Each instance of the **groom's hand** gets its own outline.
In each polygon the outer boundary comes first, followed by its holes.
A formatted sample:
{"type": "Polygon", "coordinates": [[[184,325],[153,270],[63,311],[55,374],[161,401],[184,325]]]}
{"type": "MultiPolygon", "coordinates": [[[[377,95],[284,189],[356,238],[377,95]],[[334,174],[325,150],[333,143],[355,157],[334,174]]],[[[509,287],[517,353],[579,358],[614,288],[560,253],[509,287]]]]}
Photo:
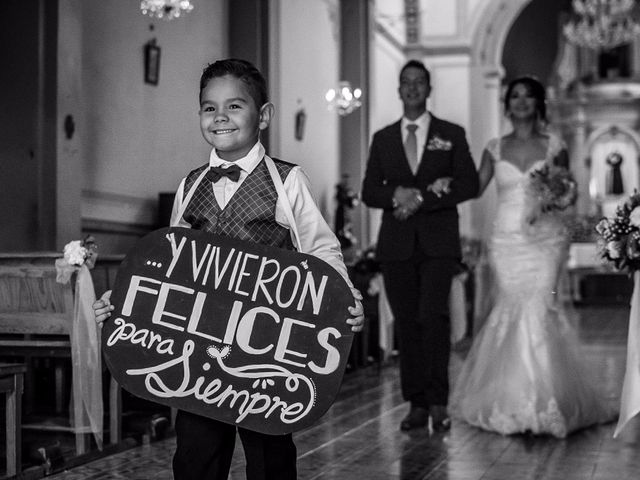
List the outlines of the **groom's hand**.
{"type": "Polygon", "coordinates": [[[416,201],[416,194],[420,195],[418,189],[399,186],[395,189],[393,198],[398,207],[407,207],[416,201]]]}
{"type": "Polygon", "coordinates": [[[423,198],[419,190],[415,188],[409,188],[400,186],[396,188],[394,195],[394,203],[396,206],[393,213],[396,219],[403,221],[415,213],[419,209],[423,202],[423,198]]]}

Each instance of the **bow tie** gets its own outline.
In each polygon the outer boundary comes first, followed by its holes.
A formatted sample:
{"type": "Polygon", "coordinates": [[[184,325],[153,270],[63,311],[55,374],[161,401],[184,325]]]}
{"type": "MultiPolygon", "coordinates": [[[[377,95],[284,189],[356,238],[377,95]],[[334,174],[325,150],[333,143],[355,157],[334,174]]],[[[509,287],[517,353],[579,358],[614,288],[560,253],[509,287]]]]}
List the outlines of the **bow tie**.
{"type": "Polygon", "coordinates": [[[241,169],[238,165],[231,165],[228,167],[224,168],[220,166],[218,167],[212,166],[207,173],[206,176],[208,180],[215,183],[222,177],[224,176],[228,177],[232,181],[236,182],[239,180],[241,169]]]}

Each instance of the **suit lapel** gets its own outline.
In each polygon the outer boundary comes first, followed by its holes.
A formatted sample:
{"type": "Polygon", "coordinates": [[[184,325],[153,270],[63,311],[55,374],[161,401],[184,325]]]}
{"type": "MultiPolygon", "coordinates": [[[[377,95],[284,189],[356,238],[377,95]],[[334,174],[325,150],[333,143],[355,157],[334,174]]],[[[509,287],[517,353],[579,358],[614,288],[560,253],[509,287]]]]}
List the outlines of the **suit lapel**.
{"type": "Polygon", "coordinates": [[[427,147],[430,141],[438,132],[438,127],[439,121],[436,117],[431,114],[428,131],[427,132],[426,141],[423,149],[421,158],[420,162],[418,166],[418,171],[416,174],[426,168],[428,164],[429,151],[427,147]]]}
{"type": "Polygon", "coordinates": [[[441,122],[438,118],[431,114],[425,145],[424,145],[418,168],[415,174],[412,171],[405,153],[404,146],[402,140],[402,132],[401,121],[398,121],[394,126],[394,131],[390,142],[392,150],[398,153],[398,158],[402,158],[403,167],[408,175],[413,176],[418,176],[421,172],[428,171],[429,167],[429,158],[432,153],[427,147],[429,143],[434,137],[442,135],[441,128],[441,122]]]}

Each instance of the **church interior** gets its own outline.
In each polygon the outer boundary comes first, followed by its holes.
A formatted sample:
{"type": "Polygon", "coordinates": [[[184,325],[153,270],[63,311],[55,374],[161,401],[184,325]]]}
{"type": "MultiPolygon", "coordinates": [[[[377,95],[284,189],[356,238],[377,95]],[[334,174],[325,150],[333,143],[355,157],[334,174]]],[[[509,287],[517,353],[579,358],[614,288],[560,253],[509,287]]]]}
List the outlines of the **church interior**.
{"type": "MultiPolygon", "coordinates": [[[[595,426],[561,440],[529,435],[501,436],[455,422],[448,433],[398,431],[404,409],[398,378],[398,352],[388,306],[380,299],[379,273],[373,253],[382,212],[365,207],[359,197],[373,133],[403,116],[398,91],[398,72],[409,59],[422,60],[432,75],[428,111],[463,126],[477,167],[487,141],[510,132],[502,101],[508,81],[523,75],[533,75],[546,86],[549,128],[565,142],[579,194],[569,223],[570,242],[563,292],[589,361],[613,406],[619,403],[624,373],[633,278],[600,259],[596,224],[640,187],[640,5],[632,0],[139,0],[4,0],[0,24],[0,212],[5,215],[0,235],[0,384],[4,397],[0,407],[0,479],[171,479],[175,410],[137,397],[120,388],[104,365],[91,368],[99,383],[99,431],[77,427],[77,387],[87,370],[78,366],[74,352],[74,304],[80,296],[79,283],[57,281],[55,263],[69,242],[88,240],[97,256],[90,276],[96,296],[113,287],[122,259],[141,237],[168,225],[175,192],[184,174],[207,162],[210,148],[200,135],[198,88],[202,69],[215,60],[232,57],[249,60],[264,73],[276,116],[260,138],[270,155],[303,166],[322,214],[339,238],[352,281],[364,295],[366,326],[351,347],[342,386],[333,405],[317,424],[296,433],[299,479],[431,479],[463,480],[540,479],[636,479],[640,474],[640,423],[631,419],[622,435],[613,438],[615,423],[595,426]],[[581,20],[579,6],[589,4],[621,10],[626,16],[623,32],[608,24],[609,39],[569,29],[581,20]]],[[[458,205],[465,271],[452,291],[452,379],[487,312],[487,270],[483,254],[496,208],[496,189],[490,185],[483,197],[458,205]]],[[[244,459],[238,446],[229,478],[244,479],[244,459]]]]}

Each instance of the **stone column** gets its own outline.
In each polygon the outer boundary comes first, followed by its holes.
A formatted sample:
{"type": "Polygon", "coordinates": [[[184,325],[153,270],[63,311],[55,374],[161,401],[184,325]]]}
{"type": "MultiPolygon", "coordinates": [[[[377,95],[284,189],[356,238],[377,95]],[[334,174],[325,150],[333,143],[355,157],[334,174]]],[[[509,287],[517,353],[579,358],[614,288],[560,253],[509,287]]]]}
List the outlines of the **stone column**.
{"type": "Polygon", "coordinates": [[[630,48],[631,54],[631,61],[630,70],[631,78],[637,78],[640,74],[640,37],[636,37],[631,44],[630,48]]]}
{"type": "Polygon", "coordinates": [[[586,214],[590,211],[592,199],[589,194],[590,170],[590,163],[588,158],[589,152],[586,151],[586,146],[588,131],[588,122],[585,110],[583,104],[578,104],[569,125],[573,133],[569,147],[570,157],[570,167],[578,184],[578,191],[577,214],[586,214]]]}
{"type": "MultiPolygon", "coordinates": [[[[363,106],[340,120],[340,174],[346,177],[349,186],[356,192],[360,189],[364,175],[368,153],[368,135],[369,97],[371,93],[369,79],[370,9],[369,0],[355,0],[340,3],[340,25],[341,29],[340,48],[340,80],[350,81],[353,88],[360,88],[364,91],[363,106]]],[[[353,233],[360,243],[344,253],[347,261],[357,250],[367,248],[373,241],[369,238],[368,217],[364,206],[360,205],[350,212],[353,233]]]]}
{"type": "Polygon", "coordinates": [[[57,145],[56,162],[56,223],[55,228],[56,250],[60,250],[67,242],[81,238],[81,195],[84,179],[84,137],[86,133],[86,123],[84,119],[82,37],[82,14],[84,6],[82,0],[59,0],[58,6],[59,11],[57,89],[56,140],[57,145]]]}

